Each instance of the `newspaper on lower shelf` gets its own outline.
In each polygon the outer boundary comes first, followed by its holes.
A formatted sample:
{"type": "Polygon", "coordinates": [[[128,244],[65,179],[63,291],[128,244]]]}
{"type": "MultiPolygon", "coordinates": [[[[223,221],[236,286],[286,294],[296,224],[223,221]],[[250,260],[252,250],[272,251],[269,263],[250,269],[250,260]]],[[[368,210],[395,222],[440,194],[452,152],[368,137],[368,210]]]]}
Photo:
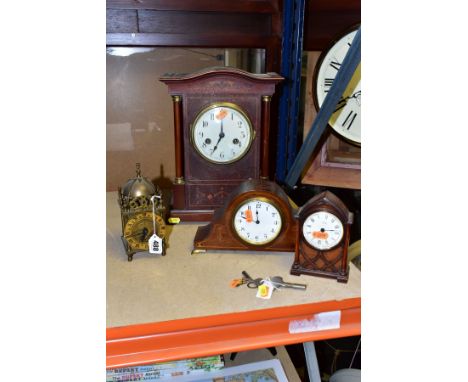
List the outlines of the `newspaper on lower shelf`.
{"type": "Polygon", "coordinates": [[[198,374],[218,370],[224,367],[224,362],[221,356],[207,357],[160,363],[148,365],[111,369],[107,370],[106,378],[106,382],[119,382],[142,381],[160,381],[164,379],[171,379],[175,377],[193,374],[198,374]]]}
{"type": "MultiPolygon", "coordinates": [[[[277,358],[270,360],[257,362],[226,368],[207,367],[194,369],[181,374],[176,374],[168,376],[152,376],[153,371],[158,371],[162,370],[145,371],[142,376],[137,375],[138,373],[132,371],[136,368],[140,371],[149,369],[139,369],[140,367],[124,368],[133,372],[117,374],[111,374],[118,370],[125,370],[123,369],[116,369],[107,372],[107,382],[152,381],[158,381],[169,380],[172,382],[287,382],[287,378],[281,363],[277,358]],[[117,377],[123,379],[111,379],[117,377]],[[130,379],[132,378],[141,378],[139,379],[130,379]]],[[[206,359],[203,358],[194,360],[178,361],[173,363],[182,362],[191,363],[206,359]]],[[[157,364],[159,365],[143,366],[142,367],[158,367],[164,364],[157,364]]],[[[219,360],[222,362],[220,355],[219,360]]],[[[165,363],[166,365],[171,363],[165,363]]]]}

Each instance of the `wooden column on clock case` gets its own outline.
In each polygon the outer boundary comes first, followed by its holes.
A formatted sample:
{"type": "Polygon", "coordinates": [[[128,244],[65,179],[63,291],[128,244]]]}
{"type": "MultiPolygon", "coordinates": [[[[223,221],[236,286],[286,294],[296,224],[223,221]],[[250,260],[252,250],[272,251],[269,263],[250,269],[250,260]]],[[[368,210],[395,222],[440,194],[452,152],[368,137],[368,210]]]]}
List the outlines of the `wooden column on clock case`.
{"type": "Polygon", "coordinates": [[[276,73],[254,74],[232,67],[212,67],[190,74],[167,73],[159,79],[168,86],[168,90],[173,99],[176,155],[176,176],[173,186],[173,199],[170,217],[178,217],[183,221],[210,221],[216,208],[221,207],[228,196],[239,184],[248,179],[267,179],[269,171],[269,155],[270,105],[276,85],[284,79],[276,73]],[[214,105],[240,110],[251,124],[252,132],[248,150],[240,157],[232,162],[220,163],[203,158],[194,146],[192,129],[198,116],[214,105]]]}
{"type": "Polygon", "coordinates": [[[262,139],[261,154],[262,158],[261,165],[261,170],[260,175],[261,179],[268,179],[269,167],[269,142],[270,110],[271,96],[262,96],[262,139]]]}
{"type": "Polygon", "coordinates": [[[183,134],[182,98],[180,95],[173,95],[172,98],[173,102],[174,120],[175,151],[175,177],[173,187],[173,204],[175,208],[182,208],[184,204],[184,194],[183,189],[184,185],[183,166],[183,143],[182,138],[183,134]]]}

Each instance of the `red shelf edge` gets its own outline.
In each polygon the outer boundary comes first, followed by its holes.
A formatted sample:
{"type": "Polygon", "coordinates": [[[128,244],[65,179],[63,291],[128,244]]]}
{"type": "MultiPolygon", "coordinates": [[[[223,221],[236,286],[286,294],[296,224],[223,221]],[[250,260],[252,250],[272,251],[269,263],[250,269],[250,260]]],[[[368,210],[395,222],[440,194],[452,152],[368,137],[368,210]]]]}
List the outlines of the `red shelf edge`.
{"type": "Polygon", "coordinates": [[[107,328],[106,355],[106,368],[122,367],[214,355],[303,342],[358,335],[361,331],[361,298],[350,299],[259,310],[169,321],[112,328],[107,328]],[[289,322],[293,320],[310,319],[313,314],[341,309],[341,323],[339,329],[293,334],[289,334],[289,322]]]}

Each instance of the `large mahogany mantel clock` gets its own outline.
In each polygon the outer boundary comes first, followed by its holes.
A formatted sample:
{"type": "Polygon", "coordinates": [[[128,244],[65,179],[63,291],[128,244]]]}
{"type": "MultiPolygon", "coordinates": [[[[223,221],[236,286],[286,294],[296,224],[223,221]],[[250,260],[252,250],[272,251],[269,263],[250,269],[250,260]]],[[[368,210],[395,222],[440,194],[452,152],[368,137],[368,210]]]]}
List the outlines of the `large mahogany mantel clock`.
{"type": "Polygon", "coordinates": [[[223,205],[226,198],[236,186],[248,179],[268,178],[269,150],[270,101],[276,86],[283,78],[276,73],[254,74],[238,69],[226,67],[214,67],[190,74],[165,74],[159,80],[166,84],[173,100],[174,116],[176,175],[173,186],[173,199],[171,217],[178,217],[183,221],[209,221],[215,209],[223,205]]]}

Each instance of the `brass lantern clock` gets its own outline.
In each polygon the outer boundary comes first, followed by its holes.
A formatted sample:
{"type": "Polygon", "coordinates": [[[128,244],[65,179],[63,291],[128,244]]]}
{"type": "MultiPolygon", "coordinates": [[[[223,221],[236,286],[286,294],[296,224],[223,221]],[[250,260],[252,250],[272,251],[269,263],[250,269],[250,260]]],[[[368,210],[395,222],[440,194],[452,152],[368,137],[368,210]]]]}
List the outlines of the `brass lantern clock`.
{"type": "Polygon", "coordinates": [[[121,212],[122,232],[122,241],[128,257],[128,261],[132,261],[134,254],[138,252],[145,252],[149,251],[149,241],[155,232],[162,241],[161,255],[165,256],[166,244],[165,207],[162,198],[162,194],[161,190],[146,178],[141,175],[140,164],[136,163],[136,177],[128,180],[123,187],[119,188],[119,192],[118,200],[121,212]],[[153,212],[153,205],[152,198],[154,202],[154,215],[153,212]]]}

